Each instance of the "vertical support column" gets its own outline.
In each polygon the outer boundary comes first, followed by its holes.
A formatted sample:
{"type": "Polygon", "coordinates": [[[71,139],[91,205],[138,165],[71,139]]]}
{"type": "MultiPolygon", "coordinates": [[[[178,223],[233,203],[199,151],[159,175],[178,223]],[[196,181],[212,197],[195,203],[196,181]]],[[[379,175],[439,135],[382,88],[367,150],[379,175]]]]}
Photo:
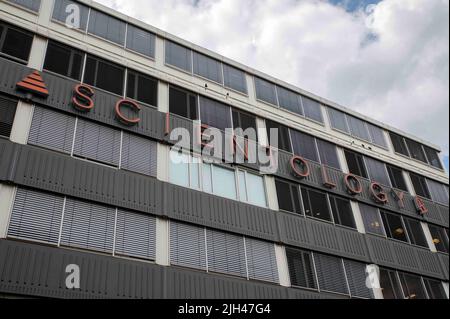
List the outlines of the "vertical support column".
{"type": "Polygon", "coordinates": [[[327,107],[321,104],[321,110],[324,121],[324,123],[326,130],[330,131],[332,130],[331,126],[331,122],[328,115],[327,107]]]}
{"type": "Polygon", "coordinates": [[[337,154],[340,165],[343,172],[343,173],[347,174],[349,173],[349,169],[347,163],[344,151],[344,149],[340,147],[336,147],[337,151],[337,154]]]}
{"type": "Polygon", "coordinates": [[[253,76],[248,73],[246,73],[246,80],[248,91],[249,102],[254,105],[257,103],[256,99],[256,95],[253,76]]]}
{"type": "Polygon", "coordinates": [[[57,0],[44,0],[46,1],[41,1],[41,6],[39,12],[39,16],[38,23],[43,26],[47,26],[49,24],[52,14],[53,7],[54,5],[54,1],[59,1],[57,0]]]}
{"type": "Polygon", "coordinates": [[[433,238],[430,231],[427,223],[421,222],[421,224],[426,240],[429,247],[432,252],[437,252],[436,246],[435,245],[433,241],[433,238]]]}
{"type": "Polygon", "coordinates": [[[169,172],[170,150],[170,146],[161,144],[162,143],[158,143],[157,146],[157,179],[161,181],[168,182],[169,182],[169,172]]]}
{"type": "Polygon", "coordinates": [[[0,239],[7,238],[7,230],[8,226],[13,205],[13,203],[16,191],[16,187],[4,184],[0,184],[0,239]]]}
{"type": "Polygon", "coordinates": [[[161,218],[157,218],[156,221],[156,264],[164,266],[169,266],[169,221],[161,218]]]}
{"type": "Polygon", "coordinates": [[[395,154],[395,150],[393,145],[389,134],[388,131],[384,130],[383,129],[383,133],[385,140],[386,140],[389,151],[391,154],[395,154]]]}
{"type": "Polygon", "coordinates": [[[23,101],[19,101],[17,107],[15,116],[11,132],[10,139],[12,142],[20,144],[27,144],[29,132],[30,131],[33,114],[34,108],[32,105],[23,101]]]}
{"type": "Polygon", "coordinates": [[[165,52],[164,39],[160,38],[161,37],[156,37],[155,46],[155,61],[158,68],[161,69],[164,67],[165,56],[165,52]]]}
{"type": "Polygon", "coordinates": [[[450,298],[449,293],[449,283],[447,282],[443,282],[443,286],[446,294],[447,295],[447,299],[448,299],[450,298]]]}
{"type": "Polygon", "coordinates": [[[29,61],[27,66],[30,68],[35,69],[39,71],[42,71],[45,58],[46,51],[47,45],[47,39],[43,38],[38,35],[34,35],[30,56],[29,61]]]}
{"type": "Polygon", "coordinates": [[[275,252],[276,256],[278,273],[279,277],[280,285],[285,287],[289,287],[291,286],[289,274],[289,270],[285,248],[286,247],[275,244],[275,252]]]}
{"type": "Polygon", "coordinates": [[[412,196],[416,196],[416,193],[413,185],[409,174],[404,170],[402,170],[403,175],[408,191],[412,196]]]}
{"type": "Polygon", "coordinates": [[[164,82],[159,81],[158,84],[158,110],[161,112],[165,113],[169,112],[169,84],[164,82]]]}
{"type": "Polygon", "coordinates": [[[267,196],[268,204],[269,209],[276,211],[279,211],[279,207],[275,182],[275,178],[272,176],[266,175],[264,178],[265,183],[266,187],[267,196]]]}
{"type": "Polygon", "coordinates": [[[352,210],[354,217],[355,222],[358,232],[364,234],[366,233],[364,224],[360,209],[358,202],[354,201],[350,201],[352,210]]]}

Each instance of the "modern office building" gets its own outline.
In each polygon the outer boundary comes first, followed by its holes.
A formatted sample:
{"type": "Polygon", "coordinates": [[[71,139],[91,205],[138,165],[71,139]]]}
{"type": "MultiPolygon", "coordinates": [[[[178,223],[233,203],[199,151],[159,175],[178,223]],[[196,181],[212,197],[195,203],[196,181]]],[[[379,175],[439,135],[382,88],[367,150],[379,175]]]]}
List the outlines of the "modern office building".
{"type": "Polygon", "coordinates": [[[272,298],[295,299],[350,298],[441,299],[449,296],[449,183],[439,155],[439,147],[183,40],[89,0],[1,0],[0,9],[0,297],[89,298],[272,298]],[[258,135],[245,140],[279,164],[269,175],[260,169],[263,162],[212,163],[194,148],[180,152],[172,149],[176,141],[171,133],[182,128],[205,139],[204,128],[254,128],[258,135]],[[278,129],[278,144],[270,147],[272,129],[278,129]]]}

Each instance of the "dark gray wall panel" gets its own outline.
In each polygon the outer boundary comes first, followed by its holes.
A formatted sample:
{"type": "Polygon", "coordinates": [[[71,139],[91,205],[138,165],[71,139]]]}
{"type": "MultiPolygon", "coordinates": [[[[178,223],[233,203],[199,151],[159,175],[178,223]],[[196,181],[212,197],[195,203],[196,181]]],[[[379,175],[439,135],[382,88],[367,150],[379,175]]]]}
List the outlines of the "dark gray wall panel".
{"type": "Polygon", "coordinates": [[[438,256],[444,275],[445,280],[449,281],[449,255],[447,254],[439,253],[438,256]]]}
{"type": "Polygon", "coordinates": [[[0,137],[0,180],[7,180],[9,176],[15,169],[14,165],[17,163],[15,159],[18,156],[17,151],[18,148],[8,140],[0,137]]]}

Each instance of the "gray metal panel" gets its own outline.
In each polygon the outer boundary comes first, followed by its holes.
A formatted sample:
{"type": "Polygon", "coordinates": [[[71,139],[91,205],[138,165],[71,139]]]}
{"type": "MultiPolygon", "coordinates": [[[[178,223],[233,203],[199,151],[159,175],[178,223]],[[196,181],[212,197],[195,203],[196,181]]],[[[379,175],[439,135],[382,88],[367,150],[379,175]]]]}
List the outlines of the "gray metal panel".
{"type": "Polygon", "coordinates": [[[121,168],[146,175],[152,176],[156,176],[157,168],[157,143],[133,134],[125,133],[123,135],[121,161],[121,168]]]}
{"type": "Polygon", "coordinates": [[[277,264],[275,252],[275,245],[272,243],[262,241],[249,238],[245,238],[246,249],[247,263],[249,278],[259,280],[272,282],[277,283],[279,282],[277,264]]]}
{"type": "Polygon", "coordinates": [[[449,255],[447,254],[442,253],[438,253],[438,257],[441,264],[441,268],[443,269],[444,277],[444,278],[447,282],[449,279],[449,255]]]}
{"type": "Polygon", "coordinates": [[[154,260],[156,255],[156,219],[154,217],[128,211],[118,210],[116,224],[115,249],[115,254],[154,260]]]}
{"type": "Polygon", "coordinates": [[[368,275],[366,272],[366,264],[359,263],[348,260],[344,260],[344,264],[351,295],[353,297],[365,298],[370,299],[374,298],[372,290],[367,287],[367,282],[368,275]]]}
{"type": "Polygon", "coordinates": [[[330,292],[345,294],[349,294],[348,288],[347,286],[346,277],[341,258],[334,257],[326,255],[314,254],[314,261],[316,268],[318,281],[320,290],[330,292]]]}
{"type": "Polygon", "coordinates": [[[63,209],[64,199],[62,196],[53,195],[19,188],[16,194],[8,230],[8,236],[11,236],[54,244],[58,244],[63,209]]]}
{"type": "Polygon", "coordinates": [[[205,228],[198,227],[181,223],[174,222],[170,221],[170,264],[198,269],[206,271],[206,250],[205,246],[206,242],[205,233],[205,228]]]}
{"type": "Polygon", "coordinates": [[[62,113],[36,106],[34,110],[33,118],[28,140],[29,144],[41,146],[59,151],[62,151],[66,153],[71,153],[72,149],[76,118],[62,113]]]}

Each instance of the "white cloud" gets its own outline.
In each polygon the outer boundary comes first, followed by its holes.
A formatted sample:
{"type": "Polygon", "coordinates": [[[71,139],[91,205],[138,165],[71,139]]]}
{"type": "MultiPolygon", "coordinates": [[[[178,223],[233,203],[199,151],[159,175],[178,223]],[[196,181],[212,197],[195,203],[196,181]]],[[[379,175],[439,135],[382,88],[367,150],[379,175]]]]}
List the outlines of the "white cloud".
{"type": "Polygon", "coordinates": [[[361,11],[350,13],[339,7],[320,0],[200,0],[97,0],[102,3],[166,31],[188,40],[334,101],[442,146],[445,155],[449,154],[449,0],[383,0],[369,13],[361,11]]]}

